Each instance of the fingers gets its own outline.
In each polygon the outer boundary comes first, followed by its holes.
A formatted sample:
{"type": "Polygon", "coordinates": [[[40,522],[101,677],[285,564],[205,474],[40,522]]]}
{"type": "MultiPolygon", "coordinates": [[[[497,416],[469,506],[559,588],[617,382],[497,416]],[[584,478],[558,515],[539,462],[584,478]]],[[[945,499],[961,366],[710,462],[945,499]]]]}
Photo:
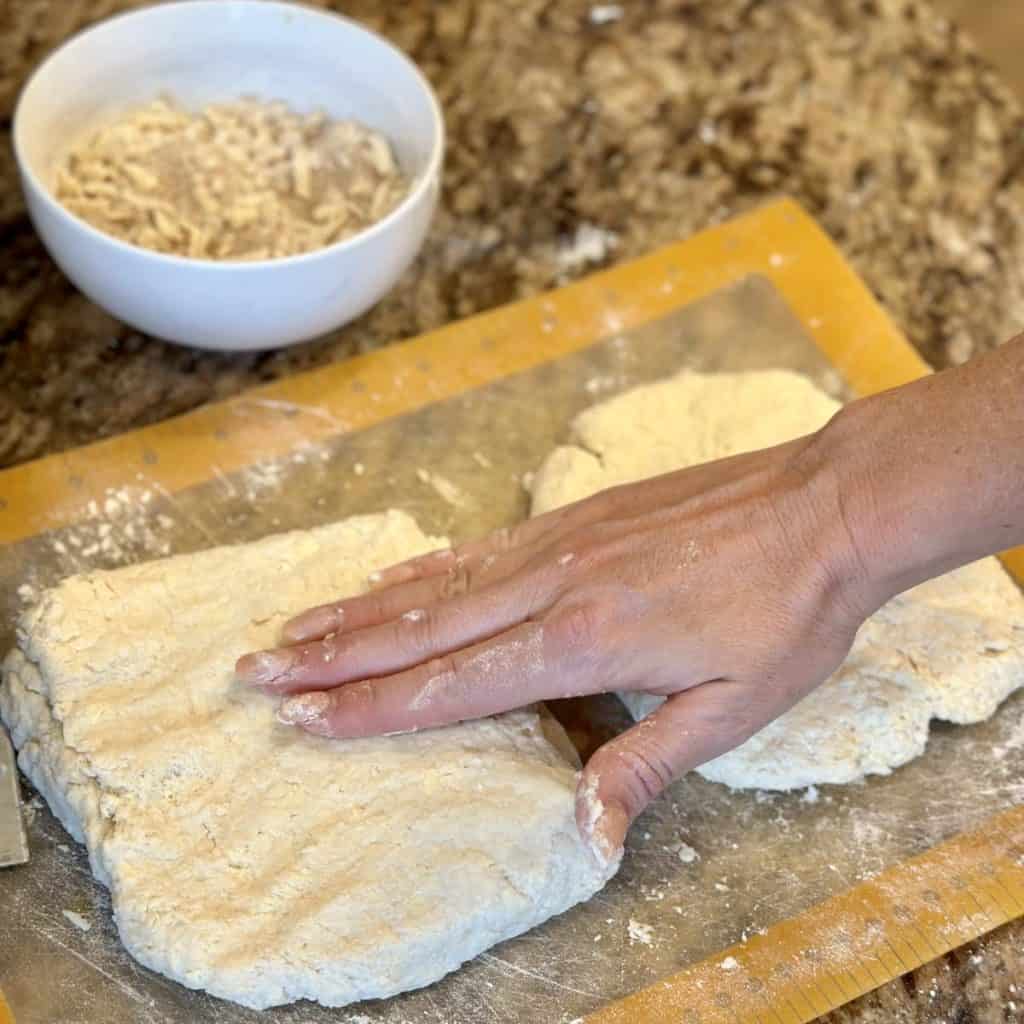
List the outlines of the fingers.
{"type": "Polygon", "coordinates": [[[282,641],[286,644],[305,643],[322,639],[333,633],[348,633],[384,623],[441,601],[453,599],[477,590],[491,581],[507,577],[515,566],[493,563],[483,566],[475,560],[455,560],[445,574],[428,576],[384,589],[377,589],[355,597],[313,608],[286,622],[282,629],[282,641]]]}
{"type": "Polygon", "coordinates": [[[531,521],[511,527],[501,528],[484,537],[473,540],[453,548],[437,550],[370,574],[369,583],[375,588],[385,588],[445,574],[460,566],[478,566],[490,557],[506,553],[528,543],[537,531],[531,521]]]}
{"type": "Polygon", "coordinates": [[[352,624],[349,631],[327,635],[325,640],[246,655],[237,661],[236,672],[241,681],[280,693],[326,688],[365,679],[392,675],[457,649],[477,643],[517,625],[541,609],[536,606],[545,596],[523,580],[514,579],[442,602],[433,599],[436,581],[423,581],[379,595],[371,595],[335,606],[343,622],[352,624]]]}
{"type": "Polygon", "coordinates": [[[322,639],[332,633],[354,630],[377,624],[435,601],[469,591],[481,581],[497,579],[519,570],[542,547],[555,544],[559,537],[609,518],[611,513],[619,513],[628,518],[641,511],[644,504],[665,502],[673,485],[668,475],[628,487],[614,489],[454,548],[437,550],[373,573],[368,579],[372,589],[367,595],[314,607],[286,622],[282,629],[282,643],[297,644],[322,639]]]}
{"type": "Polygon", "coordinates": [[[529,621],[481,643],[445,655],[395,675],[358,682],[327,691],[305,693],[284,699],[278,713],[279,720],[327,737],[352,738],[417,730],[495,714],[579,689],[582,683],[546,654],[543,625],[529,621]]]}
{"type": "Polygon", "coordinates": [[[367,579],[372,588],[385,588],[440,574],[449,571],[457,562],[462,553],[453,548],[446,548],[433,551],[428,553],[388,567],[370,574],[367,579]]]}
{"type": "Polygon", "coordinates": [[[646,718],[600,748],[585,766],[577,792],[577,820],[581,833],[603,865],[610,865],[620,857],[626,833],[633,820],[677,777],[740,744],[772,717],[766,713],[763,721],[752,717],[748,686],[728,681],[707,682],[670,697],[646,718]]]}
{"type": "Polygon", "coordinates": [[[501,528],[487,535],[452,548],[430,552],[371,574],[368,581],[376,589],[386,588],[451,572],[456,566],[463,565],[479,568],[496,558],[526,548],[555,531],[570,527],[579,516],[580,508],[586,502],[578,502],[512,526],[501,528]]]}
{"type": "MultiPolygon", "coordinates": [[[[602,520],[629,519],[649,508],[669,507],[678,499],[681,481],[685,479],[689,494],[699,495],[734,475],[738,466],[755,459],[760,453],[747,453],[628,485],[617,487],[453,548],[436,550],[373,573],[367,579],[376,594],[418,582],[449,578],[496,576],[513,571],[527,561],[531,552],[541,545],[551,544],[564,534],[587,527],[602,520]]],[[[299,643],[321,638],[340,629],[353,628],[345,602],[313,608],[286,623],[282,635],[285,643],[299,643]]],[[[406,609],[416,606],[409,591],[401,591],[395,598],[406,609]]],[[[382,616],[365,620],[365,625],[384,620],[382,616]]],[[[372,605],[355,605],[351,611],[356,612],[372,605]]]]}

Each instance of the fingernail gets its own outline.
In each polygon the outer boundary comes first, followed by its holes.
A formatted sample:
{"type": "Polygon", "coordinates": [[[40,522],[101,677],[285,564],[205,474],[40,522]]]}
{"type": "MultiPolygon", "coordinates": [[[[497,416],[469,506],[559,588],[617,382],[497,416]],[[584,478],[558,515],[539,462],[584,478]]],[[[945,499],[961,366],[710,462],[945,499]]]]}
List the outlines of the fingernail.
{"type": "Polygon", "coordinates": [[[333,605],[324,605],[309,610],[293,618],[284,624],[281,635],[287,642],[294,643],[324,636],[335,631],[341,626],[344,616],[343,610],[333,605]]]}
{"type": "Polygon", "coordinates": [[[383,578],[383,573],[380,571],[374,571],[367,575],[367,583],[371,588],[379,585],[383,578]]]}
{"type": "Polygon", "coordinates": [[[268,685],[278,681],[293,669],[298,659],[297,652],[290,650],[276,650],[257,652],[240,658],[235,669],[237,677],[244,682],[255,685],[268,685]]]}
{"type": "Polygon", "coordinates": [[[287,698],[281,702],[277,712],[277,718],[281,723],[289,725],[297,725],[307,727],[313,724],[322,723],[326,714],[332,703],[330,696],[326,692],[315,691],[287,698]]]}

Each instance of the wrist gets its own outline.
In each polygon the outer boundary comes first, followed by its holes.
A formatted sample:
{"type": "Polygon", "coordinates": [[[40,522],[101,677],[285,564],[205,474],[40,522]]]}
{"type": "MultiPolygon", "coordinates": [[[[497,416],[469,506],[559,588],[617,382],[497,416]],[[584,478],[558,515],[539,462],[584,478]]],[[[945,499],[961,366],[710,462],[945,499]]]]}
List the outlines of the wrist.
{"type": "Polygon", "coordinates": [[[987,552],[970,550],[969,509],[962,506],[963,483],[950,474],[944,454],[950,440],[941,436],[946,426],[935,409],[928,380],[858,400],[842,408],[822,430],[822,443],[835,479],[836,498],[852,548],[861,566],[866,600],[874,611],[896,595],[987,552]]]}
{"type": "Polygon", "coordinates": [[[909,568],[906,563],[907,549],[898,541],[899,525],[887,507],[886,500],[891,495],[880,475],[878,462],[873,458],[882,419],[874,398],[854,401],[839,410],[816,436],[832,492],[832,505],[848,563],[856,567],[858,593],[866,618],[903,589],[902,582],[909,568]]]}
{"type": "Polygon", "coordinates": [[[847,405],[812,439],[814,455],[834,493],[834,507],[847,535],[848,557],[858,563],[865,599],[875,609],[900,592],[970,562],[1024,543],[1024,402],[1024,341],[1023,337],[955,369],[935,374],[847,405]]]}
{"type": "Polygon", "coordinates": [[[829,591],[829,601],[855,629],[892,596],[878,566],[885,563],[876,550],[877,536],[870,519],[872,505],[867,488],[869,482],[861,471],[851,426],[842,410],[821,429],[795,443],[786,458],[787,469],[801,481],[798,488],[801,498],[790,520],[795,523],[803,522],[806,528],[793,531],[804,536],[804,554],[814,562],[829,591]]]}

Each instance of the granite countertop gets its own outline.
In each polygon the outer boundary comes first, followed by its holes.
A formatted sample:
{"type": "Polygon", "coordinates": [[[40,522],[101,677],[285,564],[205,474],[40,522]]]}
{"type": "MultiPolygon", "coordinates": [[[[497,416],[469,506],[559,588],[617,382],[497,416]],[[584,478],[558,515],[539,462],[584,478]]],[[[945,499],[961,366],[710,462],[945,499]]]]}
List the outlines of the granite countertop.
{"type": "MultiPolygon", "coordinates": [[[[351,355],[538,291],[692,233],[782,193],[797,197],[825,226],[927,359],[936,367],[953,364],[1024,329],[1024,117],[1008,91],[951,24],[915,0],[646,0],[594,7],[584,0],[322,1],[380,30],[413,55],[434,84],[444,105],[450,140],[441,208],[422,256],[395,291],[362,320],[323,340],[283,352],[227,356],[189,351],[141,337],[78,296],[44,254],[24,214],[8,144],[0,150],[0,326],[0,467],[152,422],[259,383],[351,355]]],[[[991,1022],[1024,1019],[1013,981],[1024,978],[1024,925],[1017,924],[926,967],[828,1017],[837,1022],[991,1022]]],[[[51,47],[83,24],[136,4],[130,0],[20,0],[0,5],[0,103],[7,121],[24,76],[51,47]]]]}
{"type": "MultiPolygon", "coordinates": [[[[927,358],[937,366],[959,361],[1024,329],[1024,119],[1010,94],[953,27],[921,3],[897,0],[648,0],[594,8],[585,0],[459,0],[400,2],[337,0],[333,5],[382,31],[413,55],[434,83],[444,105],[450,140],[442,206],[421,259],[389,297],[360,321],[320,342],[276,353],[225,356],[188,351],[144,338],[79,297],[45,256],[24,215],[8,146],[0,147],[0,325],[0,467],[161,419],[258,383],[346,356],[552,286],[608,262],[635,256],[785,192],[800,199],[830,232],[927,358]]],[[[8,114],[25,75],[49,48],[83,23],[136,4],[130,0],[21,0],[0,5],[0,104],[8,114]]]]}

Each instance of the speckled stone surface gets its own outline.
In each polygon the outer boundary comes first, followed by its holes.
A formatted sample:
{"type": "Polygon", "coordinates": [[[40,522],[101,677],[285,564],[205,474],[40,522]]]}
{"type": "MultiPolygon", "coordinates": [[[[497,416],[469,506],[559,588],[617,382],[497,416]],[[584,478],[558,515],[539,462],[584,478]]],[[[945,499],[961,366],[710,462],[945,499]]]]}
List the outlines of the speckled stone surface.
{"type": "MultiPolygon", "coordinates": [[[[322,341],[278,353],[226,357],[192,352],[142,338],[76,295],[43,253],[24,216],[7,146],[0,151],[0,466],[145,424],[266,380],[330,361],[544,289],[610,260],[628,259],[785,192],[799,198],[827,228],[929,360],[941,366],[1005,339],[1024,327],[1024,119],[1010,94],[953,27],[928,7],[910,0],[633,0],[611,21],[593,17],[584,0],[460,0],[397,2],[350,0],[333,5],[381,30],[413,55],[434,83],[444,105],[450,136],[443,205],[422,257],[395,291],[363,320],[322,341]],[[570,244],[582,224],[612,233],[616,244],[581,251],[570,244]]],[[[129,0],[0,0],[0,104],[7,113],[27,72],[54,44],[88,21],[135,4],[129,0]]]]}
{"type": "MultiPolygon", "coordinates": [[[[393,294],[362,320],[327,339],[282,352],[228,357],[188,351],[140,337],[79,297],[44,255],[25,217],[7,144],[0,151],[0,465],[8,465],[157,420],[258,383],[350,355],[571,279],[610,261],[628,259],[783,193],[797,197],[826,227],[926,357],[937,367],[955,363],[1024,329],[1024,117],[1009,92],[954,28],[921,2],[892,0],[626,0],[619,17],[595,18],[583,0],[460,0],[396,2],[326,2],[386,33],[420,63],[443,100],[450,138],[443,202],[424,254],[393,294]]],[[[827,1017],[830,1024],[989,1024],[1024,1020],[1024,925],[1001,930],[827,1017]]],[[[24,77],[45,53],[76,28],[134,3],[129,0],[0,0],[0,107],[7,118],[24,77]]]]}

